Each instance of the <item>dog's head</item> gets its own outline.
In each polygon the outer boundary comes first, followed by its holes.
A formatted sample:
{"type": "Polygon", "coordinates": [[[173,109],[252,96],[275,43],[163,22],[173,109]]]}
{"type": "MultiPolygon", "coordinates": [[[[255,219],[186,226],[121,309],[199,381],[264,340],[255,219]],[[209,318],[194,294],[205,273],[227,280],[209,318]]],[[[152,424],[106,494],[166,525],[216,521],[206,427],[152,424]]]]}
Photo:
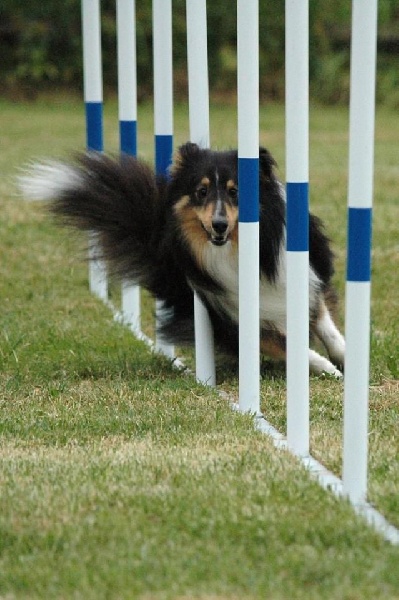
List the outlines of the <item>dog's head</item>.
{"type": "MultiPolygon", "coordinates": [[[[237,243],[238,235],[238,154],[236,150],[218,152],[200,148],[197,144],[187,143],[178,149],[171,170],[170,188],[175,213],[179,220],[185,239],[193,246],[198,246],[205,243],[210,243],[216,246],[222,246],[229,242],[237,243]]],[[[273,187],[277,181],[274,174],[275,162],[269,151],[261,147],[259,151],[259,178],[261,198],[273,187]]]]}
{"type": "Polygon", "coordinates": [[[178,149],[171,171],[171,187],[173,191],[174,211],[180,222],[184,235],[191,245],[209,242],[216,246],[223,246],[229,241],[237,241],[238,203],[237,151],[216,152],[206,149],[202,149],[195,144],[187,143],[178,149]]]}

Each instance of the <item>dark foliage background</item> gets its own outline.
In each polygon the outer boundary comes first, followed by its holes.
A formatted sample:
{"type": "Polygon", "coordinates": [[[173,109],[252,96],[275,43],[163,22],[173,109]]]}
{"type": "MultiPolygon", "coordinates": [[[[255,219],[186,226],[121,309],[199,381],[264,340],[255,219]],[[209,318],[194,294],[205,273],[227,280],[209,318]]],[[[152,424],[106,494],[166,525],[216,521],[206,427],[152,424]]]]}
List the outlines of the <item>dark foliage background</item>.
{"type": "MultiPolygon", "coordinates": [[[[0,93],[13,96],[34,97],[39,91],[59,88],[80,91],[82,78],[80,0],[31,0],[25,3],[18,0],[2,0],[0,8],[0,93]]],[[[349,56],[351,4],[350,0],[310,0],[310,36],[311,52],[310,65],[312,98],[321,102],[334,103],[347,101],[349,88],[349,56]]],[[[234,94],[236,83],[236,2],[208,2],[208,37],[210,81],[213,92],[226,95],[234,94]]],[[[284,92],[284,2],[260,1],[260,72],[262,97],[280,100],[284,92]]],[[[377,95],[379,101],[399,107],[399,2],[395,0],[379,0],[378,80],[377,95]]],[[[136,0],[137,28],[138,78],[140,97],[150,96],[152,89],[152,49],[151,0],[136,0]]],[[[101,0],[104,82],[106,91],[115,90],[117,82],[116,49],[115,0],[101,0]]],[[[186,94],[186,53],[185,0],[173,0],[175,91],[177,97],[186,94]]]]}

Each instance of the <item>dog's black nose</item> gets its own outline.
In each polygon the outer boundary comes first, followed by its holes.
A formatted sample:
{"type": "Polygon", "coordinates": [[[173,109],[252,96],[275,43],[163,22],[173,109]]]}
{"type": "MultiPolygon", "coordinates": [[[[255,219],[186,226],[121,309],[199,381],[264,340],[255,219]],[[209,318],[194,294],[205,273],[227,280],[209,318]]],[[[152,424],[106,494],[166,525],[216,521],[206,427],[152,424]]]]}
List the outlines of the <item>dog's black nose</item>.
{"type": "Polygon", "coordinates": [[[212,227],[214,231],[216,234],[221,236],[225,234],[227,230],[228,226],[228,223],[226,218],[222,217],[218,217],[213,219],[212,222],[212,227]]]}

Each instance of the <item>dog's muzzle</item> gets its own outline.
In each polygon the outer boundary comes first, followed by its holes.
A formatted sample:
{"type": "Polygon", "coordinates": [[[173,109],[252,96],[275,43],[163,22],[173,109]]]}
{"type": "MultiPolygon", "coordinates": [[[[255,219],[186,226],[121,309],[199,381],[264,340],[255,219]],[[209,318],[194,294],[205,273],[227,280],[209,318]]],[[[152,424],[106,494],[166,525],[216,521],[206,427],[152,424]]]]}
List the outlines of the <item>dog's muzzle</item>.
{"type": "Polygon", "coordinates": [[[228,237],[228,223],[227,219],[223,216],[217,216],[212,220],[211,239],[212,244],[217,245],[215,246],[220,246],[224,245],[227,241],[228,237]]]}

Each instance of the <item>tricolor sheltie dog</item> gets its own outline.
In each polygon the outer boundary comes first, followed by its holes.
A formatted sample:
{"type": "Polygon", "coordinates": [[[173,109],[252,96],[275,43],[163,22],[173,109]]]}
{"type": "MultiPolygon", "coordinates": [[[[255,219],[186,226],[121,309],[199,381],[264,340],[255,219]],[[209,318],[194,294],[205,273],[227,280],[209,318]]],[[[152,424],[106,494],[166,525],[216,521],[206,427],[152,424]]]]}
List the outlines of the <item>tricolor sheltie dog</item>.
{"type": "MultiPolygon", "coordinates": [[[[126,155],[114,160],[100,153],[83,154],[72,163],[50,162],[36,165],[20,180],[26,197],[50,201],[50,211],[67,224],[89,232],[96,232],[102,258],[107,261],[110,273],[142,286],[163,302],[164,310],[158,334],[168,342],[184,345],[194,342],[193,289],[197,292],[207,308],[213,326],[216,345],[224,351],[236,354],[238,346],[238,151],[215,152],[187,142],[177,152],[168,178],[156,178],[151,168],[141,161],[126,155]]],[[[268,150],[260,148],[260,316],[262,353],[275,360],[285,360],[286,343],[286,256],[285,197],[284,188],[275,175],[275,163],[268,150]]],[[[327,352],[330,360],[309,349],[309,367],[314,374],[328,373],[340,378],[344,360],[345,343],[332,318],[337,301],[331,282],[333,271],[333,255],[319,219],[310,214],[310,256],[309,275],[310,337],[319,337],[327,352]]]]}

